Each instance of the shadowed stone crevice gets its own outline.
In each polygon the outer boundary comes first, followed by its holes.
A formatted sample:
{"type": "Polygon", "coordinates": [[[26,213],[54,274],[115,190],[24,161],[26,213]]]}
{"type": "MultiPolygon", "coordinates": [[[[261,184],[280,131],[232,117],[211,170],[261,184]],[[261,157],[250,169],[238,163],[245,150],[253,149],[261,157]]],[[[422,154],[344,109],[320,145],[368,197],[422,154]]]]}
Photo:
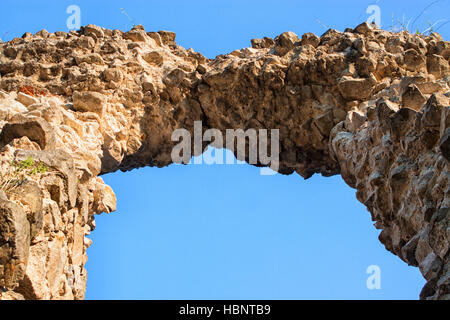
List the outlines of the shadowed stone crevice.
{"type": "MultiPolygon", "coordinates": [[[[320,37],[310,33],[299,37],[291,31],[274,38],[253,39],[250,47],[208,59],[199,53],[177,46],[174,32],[146,32],[140,25],[127,32],[88,25],[79,31],[29,34],[0,45],[0,172],[9,172],[11,161],[22,161],[29,156],[53,169],[29,178],[40,188],[41,215],[29,214],[31,205],[7,190],[0,203],[5,208],[3,216],[12,216],[5,225],[17,227],[13,233],[0,230],[0,239],[11,239],[0,244],[0,282],[9,279],[8,290],[1,298],[83,299],[86,285],[86,249],[92,244],[86,237],[95,227],[94,215],[116,210],[115,194],[99,176],[119,170],[127,171],[146,166],[164,167],[172,163],[171,151],[176,144],[171,138],[175,129],[185,129],[194,137],[195,121],[202,121],[202,133],[209,129],[218,129],[225,137],[227,129],[278,129],[280,148],[279,172],[283,174],[297,173],[306,179],[317,173],[327,176],[340,174],[346,183],[356,190],[356,198],[367,207],[376,228],[381,230],[379,238],[386,248],[408,264],[419,267],[427,282],[420,296],[424,299],[450,299],[448,250],[449,202],[450,44],[434,32],[427,36],[388,32],[365,23],[343,32],[330,29],[320,37]],[[36,220],[30,219],[35,237],[23,237],[30,225],[23,215],[43,220],[37,229],[36,220]],[[10,265],[21,266],[11,273],[10,265]],[[17,256],[29,258],[16,261],[17,256]]],[[[209,144],[202,141],[202,148],[195,148],[192,140],[192,155],[199,156],[209,144]]],[[[249,161],[248,142],[246,152],[242,160],[249,161]]]]}

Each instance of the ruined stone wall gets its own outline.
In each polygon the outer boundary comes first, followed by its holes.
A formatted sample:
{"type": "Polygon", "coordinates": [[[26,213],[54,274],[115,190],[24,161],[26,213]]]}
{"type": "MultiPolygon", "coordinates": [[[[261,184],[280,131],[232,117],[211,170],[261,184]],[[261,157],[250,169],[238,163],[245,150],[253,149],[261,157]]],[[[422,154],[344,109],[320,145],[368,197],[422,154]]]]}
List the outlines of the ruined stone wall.
{"type": "MultiPolygon", "coordinates": [[[[86,237],[95,227],[94,214],[115,211],[116,200],[113,192],[98,176],[118,170],[126,171],[144,166],[168,166],[171,162],[172,132],[180,127],[193,131],[193,121],[202,120],[204,129],[280,129],[280,174],[296,173],[307,179],[317,172],[326,176],[341,174],[348,185],[356,189],[357,199],[366,205],[377,228],[382,229],[380,240],[386,248],[410,265],[418,266],[428,282],[420,294],[423,299],[450,299],[448,249],[449,245],[450,77],[450,45],[437,34],[426,36],[387,32],[365,23],[342,33],[331,29],[320,37],[309,33],[300,38],[290,31],[275,38],[252,39],[250,47],[211,59],[176,45],[175,34],[166,31],[146,32],[139,26],[126,33],[90,25],[77,32],[50,34],[45,30],[0,44],[0,170],[0,283],[2,299],[83,299],[86,286],[86,250],[91,243],[86,237]],[[46,168],[18,180],[17,165],[31,160],[34,166],[41,165],[46,168]],[[5,186],[4,180],[12,176],[12,186],[5,186]]],[[[197,156],[203,150],[193,150],[197,156]]]]}

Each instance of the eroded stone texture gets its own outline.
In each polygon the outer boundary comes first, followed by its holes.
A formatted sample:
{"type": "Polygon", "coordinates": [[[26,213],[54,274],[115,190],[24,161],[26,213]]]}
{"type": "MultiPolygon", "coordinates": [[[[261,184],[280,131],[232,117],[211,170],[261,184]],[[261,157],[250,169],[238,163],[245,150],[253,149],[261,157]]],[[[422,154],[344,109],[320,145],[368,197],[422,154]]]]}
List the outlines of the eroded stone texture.
{"type": "MultiPolygon", "coordinates": [[[[204,129],[276,129],[280,130],[280,173],[289,174],[295,172],[307,179],[317,172],[326,176],[341,174],[347,184],[356,189],[357,199],[366,205],[377,228],[382,229],[380,240],[387,249],[409,264],[419,267],[427,282],[421,294],[422,299],[449,299],[449,185],[450,133],[449,122],[450,44],[437,35],[419,36],[403,32],[394,34],[365,23],[343,33],[331,29],[320,37],[309,33],[300,37],[289,31],[275,38],[252,39],[252,46],[210,59],[176,45],[175,34],[167,31],[147,32],[139,25],[127,33],[89,25],[76,32],[51,34],[44,31],[0,44],[0,170],[7,170],[12,160],[20,161],[30,157],[50,168],[48,172],[30,178],[27,184],[0,196],[0,285],[6,290],[1,298],[52,299],[83,299],[86,285],[86,250],[91,242],[86,237],[95,227],[94,214],[114,211],[117,203],[113,192],[98,175],[119,170],[125,171],[144,166],[165,166],[171,164],[172,132],[180,127],[193,131],[193,121],[202,120],[204,129]]],[[[193,150],[195,156],[203,150],[193,150]]]]}

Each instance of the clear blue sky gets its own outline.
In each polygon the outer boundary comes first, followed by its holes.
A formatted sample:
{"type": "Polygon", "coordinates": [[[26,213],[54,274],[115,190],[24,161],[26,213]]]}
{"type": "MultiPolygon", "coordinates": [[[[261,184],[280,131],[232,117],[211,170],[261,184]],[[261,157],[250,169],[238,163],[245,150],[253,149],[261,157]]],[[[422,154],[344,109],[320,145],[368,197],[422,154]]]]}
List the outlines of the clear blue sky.
{"type": "MultiPolygon", "coordinates": [[[[298,176],[259,176],[259,169],[247,165],[185,166],[174,165],[163,169],[148,168],[105,176],[104,180],[114,188],[118,199],[118,212],[96,217],[97,229],[90,235],[94,242],[89,250],[87,299],[417,299],[424,282],[417,268],[410,267],[384,249],[377,239],[379,232],[372,225],[369,213],[355,198],[355,191],[346,186],[340,177],[324,178],[317,175],[307,181],[298,176]],[[381,290],[368,290],[366,286],[366,268],[377,264],[381,269],[381,290]]],[[[322,34],[328,26],[340,30],[354,26],[367,19],[366,8],[375,3],[380,6],[382,27],[388,29],[399,21],[412,22],[431,1],[242,1],[139,1],[20,1],[11,2],[2,1],[0,13],[0,37],[6,40],[43,29],[66,31],[66,8],[73,3],[81,7],[82,25],[93,23],[107,28],[130,29],[132,24],[119,8],[124,8],[135,23],[144,25],[147,30],[169,30],[177,32],[177,42],[187,48],[191,47],[209,57],[249,46],[251,38],[277,35],[285,31],[292,31],[300,35],[306,32],[322,34]]],[[[442,26],[450,11],[450,0],[443,0],[436,3],[422,14],[411,30],[425,30],[430,22],[442,26]]],[[[438,30],[447,41],[450,37],[450,22],[438,30]]]]}

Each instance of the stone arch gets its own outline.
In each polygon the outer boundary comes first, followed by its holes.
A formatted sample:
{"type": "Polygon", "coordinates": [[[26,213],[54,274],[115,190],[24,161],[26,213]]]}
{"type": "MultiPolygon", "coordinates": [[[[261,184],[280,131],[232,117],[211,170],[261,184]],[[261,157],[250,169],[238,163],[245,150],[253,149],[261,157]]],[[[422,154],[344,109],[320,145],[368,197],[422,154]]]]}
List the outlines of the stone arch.
{"type": "MultiPolygon", "coordinates": [[[[306,34],[300,38],[290,31],[275,38],[253,39],[252,46],[210,59],[175,44],[175,34],[167,31],[146,32],[140,25],[125,33],[89,25],[76,32],[50,34],[44,30],[0,45],[1,165],[6,173],[12,160],[20,161],[29,156],[49,167],[51,171],[29,178],[38,184],[42,193],[34,197],[14,196],[7,192],[0,193],[0,209],[20,218],[20,227],[0,234],[0,245],[9,249],[1,251],[0,278],[15,280],[7,282],[0,280],[0,285],[8,290],[5,297],[82,299],[86,282],[85,252],[89,244],[83,237],[95,228],[94,214],[115,211],[115,195],[99,176],[117,170],[127,171],[144,166],[165,166],[171,164],[172,131],[183,128],[194,134],[194,121],[202,121],[204,130],[214,128],[224,133],[228,129],[280,129],[280,173],[289,174],[295,172],[307,179],[316,172],[326,176],[341,174],[346,183],[357,190],[356,196],[369,210],[377,228],[382,229],[380,240],[388,249],[409,264],[418,266],[428,282],[421,293],[421,298],[448,298],[448,210],[449,112],[449,71],[450,45],[436,33],[426,37],[403,32],[394,34],[364,23],[343,33],[331,29],[321,36],[306,34]],[[30,123],[38,123],[43,133],[29,133],[30,123]],[[30,198],[42,204],[33,208],[30,198]],[[21,243],[11,248],[4,243],[21,243]],[[20,263],[21,268],[4,267],[20,263]],[[12,258],[21,253],[19,263],[12,258]],[[36,223],[40,218],[43,222],[40,228],[36,223]],[[30,229],[40,231],[30,236],[30,229]],[[52,143],[43,143],[53,137],[52,143]]],[[[193,150],[194,156],[203,153],[203,149],[193,150]]]]}

